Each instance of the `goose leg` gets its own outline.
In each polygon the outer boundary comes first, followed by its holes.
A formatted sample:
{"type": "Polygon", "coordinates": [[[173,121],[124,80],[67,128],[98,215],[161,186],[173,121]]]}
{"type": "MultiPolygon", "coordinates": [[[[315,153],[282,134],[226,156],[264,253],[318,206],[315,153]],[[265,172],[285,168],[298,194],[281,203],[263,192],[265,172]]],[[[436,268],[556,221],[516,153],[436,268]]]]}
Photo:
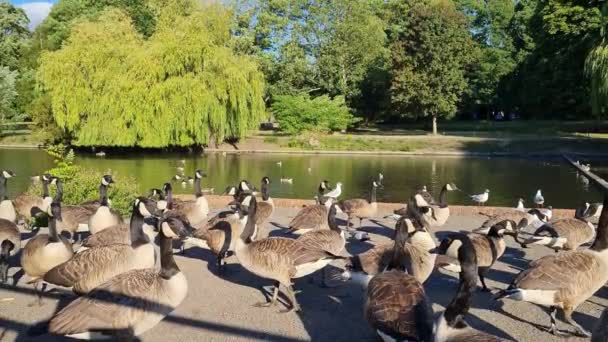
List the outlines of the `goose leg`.
{"type": "Polygon", "coordinates": [[[255,304],[256,307],[268,307],[276,305],[277,300],[280,286],[280,282],[277,281],[274,285],[273,294],[273,295],[270,301],[266,302],[260,303],[255,304]]]}
{"type": "Polygon", "coordinates": [[[567,322],[576,329],[577,333],[585,337],[591,337],[591,333],[578,324],[575,320],[573,320],[571,316],[573,311],[573,308],[565,305],[564,310],[564,315],[567,322]]]}
{"type": "Polygon", "coordinates": [[[219,253],[216,260],[217,260],[218,275],[219,274],[223,274],[224,272],[224,266],[225,268],[224,260],[225,254],[223,253],[219,253]]]}
{"type": "Polygon", "coordinates": [[[557,330],[556,321],[557,307],[555,306],[551,306],[550,309],[551,325],[549,329],[546,330],[552,334],[558,336],[563,336],[561,337],[569,336],[569,334],[565,332],[558,329],[557,330]]]}
{"type": "Polygon", "coordinates": [[[485,280],[485,276],[489,269],[488,267],[479,267],[478,271],[478,275],[482,285],[482,287],[481,291],[488,292],[490,292],[490,290],[486,285],[485,280]]]}
{"type": "Polygon", "coordinates": [[[301,309],[296,299],[294,291],[291,285],[284,285],[288,298],[292,305],[290,309],[284,310],[280,312],[282,313],[286,313],[294,311],[298,312],[302,310],[301,309]]]}

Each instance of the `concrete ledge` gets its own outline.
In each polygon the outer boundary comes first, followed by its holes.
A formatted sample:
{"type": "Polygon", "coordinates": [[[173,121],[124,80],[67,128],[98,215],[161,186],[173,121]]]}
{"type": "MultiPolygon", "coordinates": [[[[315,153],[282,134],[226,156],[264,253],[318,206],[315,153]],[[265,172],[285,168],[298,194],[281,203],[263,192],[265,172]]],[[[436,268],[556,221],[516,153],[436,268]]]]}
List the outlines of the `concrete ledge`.
{"type": "MultiPolygon", "coordinates": [[[[490,207],[468,206],[450,205],[450,213],[456,215],[493,215],[508,212],[516,209],[511,207],[490,207]]],[[[272,197],[276,207],[285,208],[300,208],[314,204],[314,200],[276,198],[272,197]]],[[[205,195],[211,208],[214,209],[226,207],[229,202],[233,200],[232,196],[205,195]]],[[[406,206],[401,203],[378,203],[379,212],[379,216],[391,214],[395,210],[406,206]]],[[[574,217],[574,209],[553,209],[553,218],[563,218],[574,217]]],[[[194,195],[175,195],[176,198],[187,200],[194,200],[194,195]]]]}

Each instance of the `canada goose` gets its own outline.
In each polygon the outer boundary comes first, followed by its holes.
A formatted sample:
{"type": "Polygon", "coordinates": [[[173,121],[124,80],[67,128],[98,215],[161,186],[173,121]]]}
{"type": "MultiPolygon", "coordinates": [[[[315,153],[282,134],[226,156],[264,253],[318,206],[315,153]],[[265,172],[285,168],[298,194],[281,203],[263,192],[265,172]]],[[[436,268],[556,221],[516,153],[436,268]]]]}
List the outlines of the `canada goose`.
{"type": "Polygon", "coordinates": [[[9,200],[8,195],[7,180],[15,176],[14,172],[7,170],[2,170],[0,173],[0,218],[5,219],[12,222],[16,222],[16,211],[14,207],[13,202],[9,200]]]}
{"type": "MultiPolygon", "coordinates": [[[[482,285],[482,291],[490,291],[485,282],[485,276],[489,271],[493,265],[504,253],[506,246],[503,235],[507,229],[506,227],[515,223],[508,221],[502,221],[491,227],[487,235],[476,234],[474,233],[467,235],[476,253],[478,274],[482,285]]],[[[461,232],[449,235],[441,241],[440,245],[437,249],[444,255],[454,260],[458,260],[458,251],[462,245],[461,232]]],[[[460,273],[463,268],[459,265],[454,263],[450,263],[446,265],[442,265],[442,268],[454,272],[460,273]]]]}
{"type": "MultiPolygon", "coordinates": [[[[78,253],[71,259],[49,270],[44,276],[44,281],[65,287],[73,287],[74,292],[80,294],[87,293],[118,274],[134,269],[152,268],[155,264],[155,254],[154,247],[147,235],[143,231],[143,216],[139,212],[148,210],[144,203],[149,200],[142,197],[136,199],[133,205],[130,227],[127,231],[130,236],[117,243],[103,244],[78,253]]],[[[97,234],[102,234],[105,230],[97,234]]]]}
{"type": "MultiPolygon", "coordinates": [[[[84,207],[90,210],[95,211],[100,207],[103,199],[103,197],[107,197],[107,189],[110,185],[114,183],[111,175],[107,174],[102,177],[99,188],[99,199],[85,201],[80,203],[79,206],[84,207]]],[[[111,199],[107,198],[108,206],[109,207],[111,203],[111,199]]]]}
{"type": "Polygon", "coordinates": [[[46,213],[52,201],[52,197],[49,196],[48,186],[53,180],[52,176],[48,174],[44,174],[39,177],[42,185],[42,197],[35,196],[24,193],[18,196],[14,200],[14,206],[19,217],[29,220],[40,213],[46,213]]]}
{"type": "MultiPolygon", "coordinates": [[[[69,232],[73,240],[80,224],[88,224],[90,216],[95,213],[95,209],[91,206],[84,205],[80,206],[62,205],[61,212],[61,219],[57,223],[57,228],[59,232],[64,231],[69,232]]],[[[54,177],[54,182],[57,188],[57,192],[53,201],[57,202],[61,202],[63,195],[63,187],[62,180],[58,177],[54,177]]]]}
{"type": "Polygon", "coordinates": [[[516,208],[518,211],[525,212],[524,200],[521,198],[520,198],[517,203],[516,208]]]}
{"type": "Polygon", "coordinates": [[[325,192],[326,191],[327,191],[329,186],[329,182],[326,180],[324,180],[319,183],[319,186],[317,190],[317,195],[319,198],[319,199],[324,196],[325,192]]]}
{"type": "Polygon", "coordinates": [[[557,252],[559,250],[576,250],[579,246],[592,240],[595,233],[595,228],[592,223],[588,221],[584,216],[585,206],[576,210],[575,217],[556,220],[546,223],[535,231],[532,236],[520,243],[524,249],[529,245],[543,245],[553,249],[557,252]]]}
{"type": "Polygon", "coordinates": [[[227,186],[222,194],[222,195],[226,195],[235,196],[237,192],[237,187],[235,186],[227,186]]]}
{"type": "Polygon", "coordinates": [[[86,295],[75,300],[52,317],[48,326],[49,333],[79,338],[97,338],[104,334],[113,334],[117,337],[125,337],[124,335],[137,336],[152,328],[179,305],[187,295],[188,289],[188,283],[186,277],[180,270],[173,257],[172,244],[172,239],[182,238],[191,235],[192,227],[175,217],[171,217],[162,219],[159,230],[160,240],[161,267],[159,271],[153,268],[133,270],[117,275],[93,290],[86,295]]]}
{"type": "MultiPolygon", "coordinates": [[[[405,242],[403,247],[401,263],[409,274],[413,276],[419,283],[424,283],[432,273],[435,267],[436,254],[430,252],[437,247],[436,246],[434,239],[423,224],[424,222],[421,217],[419,212],[413,210],[408,217],[401,217],[397,222],[395,228],[395,239],[400,229],[407,229],[408,238],[405,242]]],[[[375,246],[371,249],[361,254],[355,255],[349,258],[345,267],[345,271],[342,275],[343,279],[352,281],[365,287],[374,275],[378,274],[386,268],[393,252],[394,247],[394,243],[384,243],[375,246]]]]}
{"type": "Polygon", "coordinates": [[[134,203],[132,210],[130,224],[128,225],[122,223],[120,224],[109,227],[95,234],[90,235],[82,241],[82,246],[88,248],[111,245],[112,244],[132,244],[133,233],[132,229],[139,229],[140,224],[143,230],[145,220],[158,212],[157,204],[152,200],[147,198],[139,197],[134,203]]]}
{"type": "Polygon", "coordinates": [[[280,285],[286,289],[286,293],[292,305],[290,311],[299,311],[300,309],[291,285],[291,279],[299,278],[310,274],[326,266],[334,259],[344,259],[320,248],[309,247],[297,240],[286,238],[276,237],[253,241],[251,239],[255,231],[255,217],[257,209],[256,197],[248,196],[249,202],[244,218],[246,222],[243,230],[236,242],[235,253],[241,265],[250,272],[261,277],[275,280],[274,292],[271,301],[259,306],[270,306],[276,304],[280,285]]]}
{"type": "MultiPolygon", "coordinates": [[[[256,193],[250,183],[246,180],[243,180],[235,187],[232,195],[235,200],[241,202],[244,198],[244,194],[251,194],[255,195],[256,193]]],[[[231,209],[221,211],[214,216],[208,220],[205,226],[198,228],[204,230],[209,229],[215,225],[220,221],[227,220],[235,214],[235,210],[231,209]]]]}
{"type": "Polygon", "coordinates": [[[439,204],[425,206],[420,204],[427,202],[419,193],[414,196],[415,201],[411,203],[417,207],[422,214],[422,219],[427,226],[436,228],[444,225],[449,218],[450,214],[447,198],[447,192],[459,190],[455,184],[451,183],[447,183],[442,188],[440,195],[439,204]]]}
{"type": "Polygon", "coordinates": [[[108,227],[120,224],[123,222],[122,216],[117,212],[109,208],[108,203],[107,189],[114,181],[110,175],[104,175],[101,180],[100,189],[100,206],[96,210],[94,214],[90,216],[88,223],[89,230],[93,235],[108,227]]]}
{"type": "Polygon", "coordinates": [[[341,182],[337,182],[335,188],[331,190],[323,196],[328,197],[329,197],[335,200],[341,195],[342,191],[342,184],[341,182]]]}
{"type": "Polygon", "coordinates": [[[554,334],[565,334],[557,329],[555,317],[558,307],[563,310],[566,321],[582,335],[589,337],[590,333],[573,320],[571,316],[576,307],[586,300],[605,284],[608,279],[608,210],[606,206],[608,202],[608,197],[605,197],[603,210],[600,218],[595,241],[589,249],[578,251],[565,251],[557,254],[545,256],[530,263],[529,268],[519,273],[507,289],[498,294],[497,299],[506,298],[549,306],[551,310],[551,324],[550,331],[554,334]]]}
{"type": "Polygon", "coordinates": [[[0,283],[4,283],[8,280],[9,262],[9,258],[16,255],[20,249],[21,245],[21,239],[19,230],[17,226],[14,222],[4,219],[0,219],[0,283]]]}
{"type": "Polygon", "coordinates": [[[375,181],[372,182],[372,187],[369,201],[364,199],[351,199],[340,202],[340,209],[348,215],[347,229],[350,229],[351,222],[352,218],[356,217],[359,218],[359,228],[361,228],[363,219],[367,219],[375,217],[377,214],[377,208],[376,195],[377,189],[381,186],[375,181]]]}
{"type": "Polygon", "coordinates": [[[540,189],[539,188],[533,198],[534,202],[537,206],[537,207],[542,208],[545,201],[540,189]]]}
{"type": "MultiPolygon", "coordinates": [[[[327,221],[329,229],[310,231],[298,237],[298,241],[309,247],[325,250],[335,255],[343,255],[344,253],[346,241],[344,233],[337,224],[335,218],[336,214],[337,204],[332,204],[328,212],[327,221]]],[[[326,268],[323,268],[323,282],[327,287],[326,278],[326,268]]]]}
{"type": "MultiPolygon", "coordinates": [[[[240,205],[236,205],[241,201],[235,201],[236,208],[231,215],[228,215],[223,218],[217,220],[212,226],[207,229],[199,229],[195,231],[192,238],[185,241],[193,244],[202,248],[208,248],[211,252],[217,256],[216,260],[219,274],[223,272],[225,264],[225,258],[234,253],[237,239],[236,237],[243,231],[245,223],[240,205]]],[[[248,205],[253,196],[246,195],[240,199],[244,206],[248,205]]]]}
{"type": "Polygon", "coordinates": [[[486,189],[483,193],[475,195],[471,195],[470,197],[472,201],[482,206],[484,206],[487,201],[488,201],[489,197],[490,190],[486,189]]]}
{"type": "MultiPolygon", "coordinates": [[[[206,177],[206,174],[200,170],[195,171],[195,200],[185,201],[180,201],[172,200],[172,210],[186,217],[191,225],[197,227],[205,223],[209,212],[209,205],[201,190],[201,181],[202,177],[206,177]]],[[[170,194],[166,194],[167,200],[170,194]]]]}
{"type": "Polygon", "coordinates": [[[423,285],[416,280],[414,276],[407,274],[402,263],[403,252],[408,236],[408,227],[411,223],[408,218],[401,218],[397,224],[398,228],[390,261],[387,270],[374,276],[367,287],[367,297],[364,309],[366,320],[384,341],[430,341],[432,337],[433,322],[431,304],[426,296],[423,285]]]}
{"type": "Polygon", "coordinates": [[[316,230],[326,230],[330,228],[327,221],[328,215],[328,208],[332,205],[333,199],[324,197],[321,201],[325,200],[325,202],[321,204],[312,205],[302,208],[298,213],[291,221],[288,226],[289,232],[295,234],[299,235],[316,230]]]}
{"type": "Polygon", "coordinates": [[[456,237],[458,242],[453,245],[460,245],[457,252],[458,257],[458,261],[461,266],[461,270],[459,278],[459,287],[453,299],[447,306],[445,310],[434,323],[433,332],[435,342],[455,342],[472,341],[495,342],[503,342],[510,341],[474,329],[469,326],[464,319],[469,310],[471,304],[473,292],[477,285],[476,274],[478,274],[478,267],[477,262],[479,258],[476,254],[477,249],[473,247],[473,244],[470,239],[471,235],[462,234],[456,237]]]}
{"type": "Polygon", "coordinates": [[[49,219],[48,228],[50,233],[46,234],[38,234],[27,242],[23,249],[21,256],[21,263],[24,273],[28,275],[30,279],[27,283],[34,283],[36,292],[41,278],[52,268],[72,258],[73,254],[72,245],[62,236],[57,233],[57,221],[62,221],[62,210],[60,202],[54,201],[49,207],[48,211],[49,219]]]}
{"type": "Polygon", "coordinates": [[[538,209],[531,209],[526,212],[522,212],[517,210],[513,210],[491,216],[487,220],[482,223],[480,227],[473,230],[473,232],[481,234],[487,234],[492,226],[504,221],[516,222],[516,226],[508,225],[507,228],[507,232],[511,233],[515,233],[511,228],[519,227],[522,229],[529,225],[533,225],[539,227],[545,222],[547,221],[547,217],[538,209]]]}
{"type": "Polygon", "coordinates": [[[258,202],[256,217],[256,224],[258,228],[263,226],[266,221],[271,217],[274,210],[274,203],[272,199],[269,195],[268,188],[271,180],[267,177],[263,177],[261,184],[262,201],[258,202]]]}

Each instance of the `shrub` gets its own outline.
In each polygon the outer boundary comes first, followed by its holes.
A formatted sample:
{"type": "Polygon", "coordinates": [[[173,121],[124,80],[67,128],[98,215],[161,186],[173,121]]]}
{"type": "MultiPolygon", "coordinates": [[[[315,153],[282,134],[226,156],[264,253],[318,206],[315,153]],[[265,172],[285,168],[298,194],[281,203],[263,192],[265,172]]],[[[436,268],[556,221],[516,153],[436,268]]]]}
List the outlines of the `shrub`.
{"type": "MultiPolygon", "coordinates": [[[[88,200],[95,200],[99,199],[99,188],[100,180],[104,173],[98,171],[84,168],[74,164],[74,154],[73,150],[66,151],[66,147],[62,145],[48,147],[47,152],[54,157],[55,167],[47,171],[47,172],[62,179],[64,191],[63,204],[70,205],[76,205],[88,200]]],[[[139,192],[139,186],[133,177],[113,174],[115,183],[109,188],[108,195],[111,200],[111,207],[119,211],[124,216],[129,216],[132,202],[139,192]]],[[[27,193],[39,195],[39,184],[32,184],[27,193]]],[[[55,195],[55,188],[52,186],[50,190],[53,196],[55,195]]]]}
{"type": "Polygon", "coordinates": [[[272,105],[272,111],[282,130],[290,134],[299,134],[303,132],[326,132],[343,130],[357,121],[352,115],[349,108],[345,104],[344,97],[338,96],[332,99],[327,96],[323,96],[312,98],[307,94],[303,95],[288,95],[278,96],[272,105]]]}

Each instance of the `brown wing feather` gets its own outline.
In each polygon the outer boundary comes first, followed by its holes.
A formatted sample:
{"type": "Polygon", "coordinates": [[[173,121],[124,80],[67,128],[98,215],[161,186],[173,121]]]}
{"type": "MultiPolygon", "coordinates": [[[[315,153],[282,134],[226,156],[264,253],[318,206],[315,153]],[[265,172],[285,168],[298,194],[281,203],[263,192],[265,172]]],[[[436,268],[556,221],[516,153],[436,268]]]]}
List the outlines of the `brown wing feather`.
{"type": "Polygon", "coordinates": [[[326,205],[313,205],[304,208],[295,216],[289,224],[290,229],[293,231],[301,229],[319,229],[327,226],[327,219],[328,211],[326,205]]]}
{"type": "Polygon", "coordinates": [[[513,286],[524,289],[553,290],[558,291],[557,296],[558,301],[564,298],[574,298],[593,289],[601,276],[602,270],[602,266],[596,257],[590,253],[583,251],[565,251],[558,254],[545,256],[531,263],[529,268],[521,272],[514,280],[513,286]]]}
{"type": "Polygon", "coordinates": [[[160,278],[157,271],[150,269],[136,270],[123,273],[113,278],[85,296],[79,298],[72,302],[53,317],[50,322],[49,329],[51,333],[63,335],[82,333],[89,331],[102,330],[114,330],[131,328],[145,316],[147,311],[162,311],[160,305],[155,297],[160,287],[160,278]]]}
{"type": "Polygon", "coordinates": [[[42,197],[25,194],[21,194],[14,199],[13,202],[15,209],[20,216],[27,218],[31,218],[31,209],[35,207],[40,207],[43,205],[43,201],[42,197]]]}
{"type": "Polygon", "coordinates": [[[112,226],[94,234],[89,236],[83,240],[82,245],[83,246],[88,248],[100,246],[105,246],[113,244],[130,244],[130,236],[129,225],[125,224],[121,224],[119,225],[112,226]]]}
{"type": "Polygon", "coordinates": [[[369,283],[367,293],[367,301],[365,307],[365,315],[367,320],[372,327],[399,340],[407,339],[412,340],[421,340],[420,333],[427,335],[432,331],[432,312],[423,287],[414,277],[403,272],[394,270],[376,275],[369,283]]]}
{"type": "Polygon", "coordinates": [[[342,202],[342,210],[347,214],[364,208],[369,205],[368,201],[364,199],[350,199],[342,202]]]}
{"type": "Polygon", "coordinates": [[[129,245],[114,244],[114,245],[97,247],[83,251],[74,255],[71,259],[55,267],[44,275],[44,280],[50,283],[66,287],[88,287],[90,288],[80,290],[76,288],[77,292],[85,292],[104,282],[123,271],[129,262],[129,255],[124,255],[132,250],[129,245]],[[89,285],[94,282],[94,286],[89,285]]]}
{"type": "Polygon", "coordinates": [[[338,255],[342,255],[345,247],[345,241],[339,233],[335,231],[329,230],[316,230],[305,233],[296,240],[307,246],[314,248],[328,251],[333,254],[338,255]]]}
{"type": "Polygon", "coordinates": [[[362,271],[369,275],[375,275],[383,271],[391,260],[394,243],[385,243],[385,244],[377,245],[373,248],[365,252],[354,257],[358,260],[361,270],[362,271]]]}

